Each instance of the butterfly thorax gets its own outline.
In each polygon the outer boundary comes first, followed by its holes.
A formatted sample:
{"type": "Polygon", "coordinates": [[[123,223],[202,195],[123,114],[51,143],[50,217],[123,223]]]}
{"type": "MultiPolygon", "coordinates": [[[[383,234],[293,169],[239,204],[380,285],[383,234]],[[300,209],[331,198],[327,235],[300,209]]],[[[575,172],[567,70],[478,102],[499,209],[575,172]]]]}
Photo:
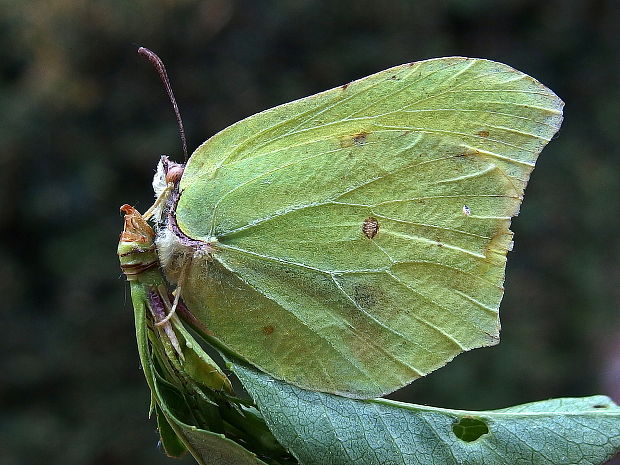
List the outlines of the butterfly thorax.
{"type": "Polygon", "coordinates": [[[153,186],[158,205],[153,214],[156,225],[157,234],[155,240],[160,261],[168,279],[173,283],[177,281],[179,272],[193,259],[208,259],[213,251],[216,239],[206,242],[189,237],[179,228],[176,218],[176,209],[180,196],[179,183],[185,168],[185,164],[180,164],[170,161],[167,156],[162,156],[153,180],[153,186]]]}

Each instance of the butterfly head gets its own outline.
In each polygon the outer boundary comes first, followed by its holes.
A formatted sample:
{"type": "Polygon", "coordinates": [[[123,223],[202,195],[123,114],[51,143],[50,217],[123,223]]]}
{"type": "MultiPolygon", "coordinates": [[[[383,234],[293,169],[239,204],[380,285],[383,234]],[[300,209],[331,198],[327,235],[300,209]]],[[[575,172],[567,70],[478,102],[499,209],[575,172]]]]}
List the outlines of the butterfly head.
{"type": "Polygon", "coordinates": [[[180,180],[183,174],[185,168],[185,164],[177,163],[169,160],[167,156],[162,156],[162,163],[165,167],[165,179],[167,183],[172,183],[176,185],[180,180]]]}
{"type": "Polygon", "coordinates": [[[153,187],[157,198],[170,184],[177,185],[183,174],[185,168],[185,164],[177,163],[170,160],[168,156],[162,155],[157,166],[156,173],[153,180],[153,187]]]}

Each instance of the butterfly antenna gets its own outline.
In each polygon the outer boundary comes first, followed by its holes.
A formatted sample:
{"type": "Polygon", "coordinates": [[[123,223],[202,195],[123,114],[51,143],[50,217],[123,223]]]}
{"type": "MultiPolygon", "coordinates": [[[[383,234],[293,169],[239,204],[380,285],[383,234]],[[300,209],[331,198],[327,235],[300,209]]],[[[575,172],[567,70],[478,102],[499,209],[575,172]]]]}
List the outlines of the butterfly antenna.
{"type": "Polygon", "coordinates": [[[183,125],[179,109],[175,99],[169,79],[164,65],[161,59],[152,51],[144,47],[138,47],[138,54],[146,58],[156,69],[164,85],[166,91],[172,104],[176,117],[185,160],[187,163],[188,157],[186,139],[183,125]]]}

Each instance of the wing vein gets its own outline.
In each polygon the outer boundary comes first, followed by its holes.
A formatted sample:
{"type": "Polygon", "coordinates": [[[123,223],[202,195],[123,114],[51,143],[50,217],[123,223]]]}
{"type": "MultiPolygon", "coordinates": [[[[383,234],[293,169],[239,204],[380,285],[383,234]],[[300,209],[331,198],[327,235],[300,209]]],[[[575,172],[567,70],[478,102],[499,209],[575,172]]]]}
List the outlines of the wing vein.
{"type": "MultiPolygon", "coordinates": [[[[422,318],[415,314],[411,314],[414,318],[423,323],[434,330],[443,337],[449,341],[453,344],[457,346],[460,351],[466,350],[466,347],[448,333],[439,327],[422,318]]],[[[426,296],[415,290],[410,286],[404,282],[390,271],[386,271],[386,274],[392,278],[404,287],[423,298],[423,299],[444,310],[447,312],[450,312],[450,310],[446,308],[427,296],[426,296]]]]}

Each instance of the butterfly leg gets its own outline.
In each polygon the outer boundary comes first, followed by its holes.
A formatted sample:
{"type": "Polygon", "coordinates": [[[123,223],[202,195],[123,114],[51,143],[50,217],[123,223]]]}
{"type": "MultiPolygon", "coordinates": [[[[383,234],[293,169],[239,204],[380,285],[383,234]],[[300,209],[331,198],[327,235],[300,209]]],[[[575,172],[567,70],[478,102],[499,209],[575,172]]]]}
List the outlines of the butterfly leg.
{"type": "Polygon", "coordinates": [[[150,308],[155,320],[155,326],[161,328],[166,335],[174,349],[182,360],[184,360],[184,356],[179,343],[178,339],[170,322],[168,316],[175,315],[172,312],[172,305],[168,297],[168,292],[164,284],[157,287],[157,299],[150,299],[151,303],[150,308]],[[160,307],[164,307],[167,311],[167,316],[165,311],[160,307]],[[155,305],[153,301],[157,302],[155,305]]]}
{"type": "Polygon", "coordinates": [[[173,182],[168,182],[164,190],[160,193],[151,207],[142,215],[145,220],[148,220],[156,213],[163,203],[165,203],[169,197],[175,185],[173,182]]]}
{"type": "Polygon", "coordinates": [[[182,293],[182,287],[184,283],[185,277],[185,272],[187,265],[182,267],[179,277],[176,289],[173,293],[174,297],[173,305],[168,308],[168,314],[161,320],[155,323],[156,326],[162,326],[168,323],[170,319],[174,316],[179,303],[180,297],[182,293]]]}

